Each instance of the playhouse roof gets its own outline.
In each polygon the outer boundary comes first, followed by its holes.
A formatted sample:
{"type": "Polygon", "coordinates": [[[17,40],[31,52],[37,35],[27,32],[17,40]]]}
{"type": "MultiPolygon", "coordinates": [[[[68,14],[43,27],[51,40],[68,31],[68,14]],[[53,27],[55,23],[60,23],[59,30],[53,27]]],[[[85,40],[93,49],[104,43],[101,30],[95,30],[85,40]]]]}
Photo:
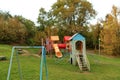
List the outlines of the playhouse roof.
{"type": "Polygon", "coordinates": [[[72,37],[70,36],[64,36],[64,41],[70,41],[68,40],[72,37]]]}
{"type": "Polygon", "coordinates": [[[77,33],[73,35],[69,40],[85,40],[85,39],[81,34],[77,33]]]}

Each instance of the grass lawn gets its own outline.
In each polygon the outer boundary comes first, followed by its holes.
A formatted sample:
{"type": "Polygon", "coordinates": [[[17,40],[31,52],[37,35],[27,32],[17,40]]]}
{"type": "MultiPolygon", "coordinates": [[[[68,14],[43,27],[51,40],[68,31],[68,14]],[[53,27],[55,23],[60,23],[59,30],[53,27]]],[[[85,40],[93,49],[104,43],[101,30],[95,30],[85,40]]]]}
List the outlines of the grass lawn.
{"type": "MultiPolygon", "coordinates": [[[[69,63],[68,61],[68,57],[63,57],[63,59],[61,60],[59,60],[53,57],[54,58],[51,58],[47,56],[47,60],[48,74],[49,80],[120,80],[120,58],[112,58],[98,55],[94,54],[89,54],[88,52],[88,58],[90,62],[91,66],[91,71],[89,72],[85,72],[81,73],[78,67],[79,66],[74,66],[69,63]]],[[[21,65],[22,73],[23,77],[23,80],[39,80],[40,63],[40,59],[41,58],[30,55],[26,55],[28,56],[19,56],[21,65]]],[[[0,45],[0,55],[3,55],[7,57],[7,60],[5,61],[0,61],[0,80],[6,80],[7,76],[8,69],[9,63],[11,52],[12,46],[4,45],[0,45]]],[[[19,77],[17,64],[16,57],[13,58],[13,63],[12,67],[10,80],[20,80],[19,77]]],[[[43,80],[45,80],[45,70],[43,70],[43,80]]],[[[35,52],[36,54],[36,51],[32,51],[35,52]]]]}

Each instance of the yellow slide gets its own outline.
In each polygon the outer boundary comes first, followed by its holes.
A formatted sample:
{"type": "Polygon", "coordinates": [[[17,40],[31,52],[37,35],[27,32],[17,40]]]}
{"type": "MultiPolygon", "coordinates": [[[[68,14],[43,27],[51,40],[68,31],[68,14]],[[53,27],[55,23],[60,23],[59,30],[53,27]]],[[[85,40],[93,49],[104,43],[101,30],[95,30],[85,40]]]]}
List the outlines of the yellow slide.
{"type": "Polygon", "coordinates": [[[59,49],[58,44],[53,44],[53,49],[54,47],[56,57],[61,58],[63,56],[59,49]]]}

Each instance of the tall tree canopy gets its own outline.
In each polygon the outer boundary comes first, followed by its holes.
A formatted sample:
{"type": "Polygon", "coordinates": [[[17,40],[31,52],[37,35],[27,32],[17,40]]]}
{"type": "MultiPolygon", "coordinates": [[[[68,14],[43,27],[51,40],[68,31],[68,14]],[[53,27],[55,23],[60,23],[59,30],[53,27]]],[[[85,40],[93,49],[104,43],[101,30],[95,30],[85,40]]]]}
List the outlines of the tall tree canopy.
{"type": "MultiPolygon", "coordinates": [[[[83,29],[85,25],[89,22],[87,21],[95,17],[96,15],[96,13],[94,9],[93,8],[92,4],[86,0],[57,0],[57,2],[52,5],[52,9],[48,12],[46,12],[43,8],[41,9],[40,10],[38,18],[38,23],[39,23],[41,28],[50,27],[50,30],[54,29],[58,29],[57,32],[58,30],[57,36],[58,34],[61,38],[62,37],[66,34],[68,35],[72,35],[77,32],[80,32],[87,29],[83,29]],[[58,28],[55,28],[56,27],[58,28]]],[[[54,33],[53,31],[51,34],[54,33]]],[[[49,30],[48,32],[50,32],[49,30]]]]}
{"type": "Polygon", "coordinates": [[[76,26],[82,26],[87,23],[87,19],[88,20],[95,16],[96,13],[94,9],[93,8],[91,3],[85,0],[59,0],[54,4],[53,4],[52,8],[52,12],[54,16],[57,21],[57,22],[62,23],[61,26],[64,24],[68,25],[66,24],[70,25],[72,24],[76,26]]]}
{"type": "Polygon", "coordinates": [[[101,32],[101,36],[100,34],[101,38],[102,44],[101,44],[103,48],[105,53],[112,55],[114,54],[115,55],[119,54],[120,56],[120,27],[119,18],[117,17],[120,17],[120,9],[115,6],[113,6],[112,9],[111,13],[107,15],[105,21],[103,21],[103,30],[101,32]]]}
{"type": "Polygon", "coordinates": [[[48,18],[47,13],[44,8],[42,8],[39,10],[38,21],[37,21],[39,24],[39,30],[43,30],[42,31],[45,29],[47,21],[48,18]]]}

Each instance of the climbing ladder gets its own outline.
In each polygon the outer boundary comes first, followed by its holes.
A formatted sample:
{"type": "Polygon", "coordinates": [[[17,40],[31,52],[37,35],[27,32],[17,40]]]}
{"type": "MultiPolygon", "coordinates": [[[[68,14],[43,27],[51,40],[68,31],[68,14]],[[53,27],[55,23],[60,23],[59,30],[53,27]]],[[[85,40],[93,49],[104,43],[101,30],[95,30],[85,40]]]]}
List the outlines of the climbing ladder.
{"type": "Polygon", "coordinates": [[[90,65],[88,60],[86,56],[86,59],[84,55],[77,55],[76,57],[78,65],[81,71],[90,71],[90,65]]]}

